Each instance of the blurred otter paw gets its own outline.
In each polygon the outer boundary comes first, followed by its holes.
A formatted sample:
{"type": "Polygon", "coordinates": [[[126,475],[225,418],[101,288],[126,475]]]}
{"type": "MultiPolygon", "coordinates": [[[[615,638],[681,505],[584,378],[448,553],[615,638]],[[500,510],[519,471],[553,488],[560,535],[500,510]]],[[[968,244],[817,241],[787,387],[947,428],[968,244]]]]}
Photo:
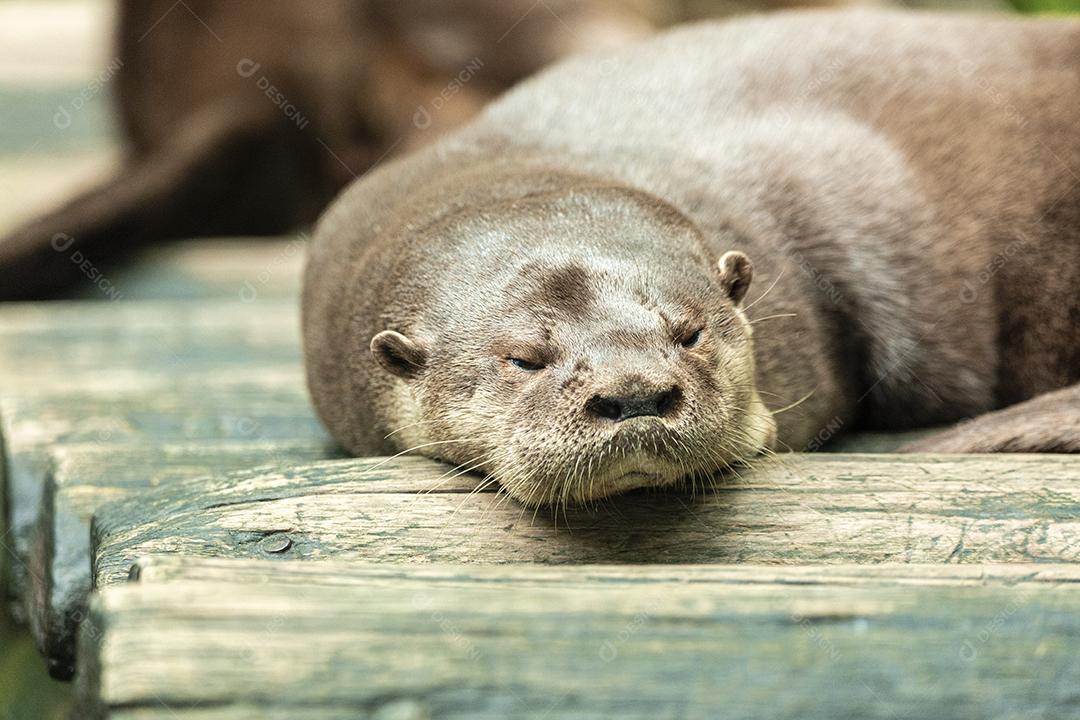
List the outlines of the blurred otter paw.
{"type": "Polygon", "coordinates": [[[1018,452],[1080,453],[1080,385],[1045,394],[1008,408],[983,415],[962,423],[953,428],[903,446],[900,451],[912,453],[963,453],[1018,452]]]}

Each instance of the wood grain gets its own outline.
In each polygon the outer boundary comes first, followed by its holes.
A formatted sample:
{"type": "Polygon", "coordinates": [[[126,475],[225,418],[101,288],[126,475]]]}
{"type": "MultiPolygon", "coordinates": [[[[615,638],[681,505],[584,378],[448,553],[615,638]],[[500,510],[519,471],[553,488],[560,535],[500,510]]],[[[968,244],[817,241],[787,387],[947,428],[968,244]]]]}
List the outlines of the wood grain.
{"type": "Polygon", "coordinates": [[[300,359],[296,301],[268,299],[250,303],[238,301],[18,304],[0,307],[0,453],[4,454],[3,499],[6,589],[10,600],[26,595],[31,532],[49,467],[49,450],[65,442],[147,443],[231,439],[311,439],[327,437],[314,417],[307,396],[300,359]]]}
{"type": "Polygon", "coordinates": [[[55,677],[68,679],[73,671],[75,631],[85,613],[90,584],[90,523],[94,510],[103,503],[137,492],[162,487],[179,480],[261,465],[267,472],[272,468],[339,456],[339,451],[327,441],[266,440],[253,442],[234,440],[132,447],[125,445],[62,445],[51,452],[52,472],[48,475],[37,521],[28,568],[32,584],[28,610],[31,630],[55,677]]]}
{"type": "Polygon", "coordinates": [[[179,482],[154,493],[104,505],[95,516],[93,533],[94,577],[97,587],[124,581],[137,557],[164,553],[209,557],[300,559],[349,558],[380,562],[569,563],[911,563],[1076,562],[1080,557],[1080,459],[1055,455],[973,456],[927,456],[806,454],[786,456],[724,480],[714,492],[693,497],[677,491],[632,493],[593,509],[529,512],[493,492],[470,493],[478,480],[422,458],[364,459],[319,463],[274,473],[243,472],[220,478],[213,484],[179,482]]]}
{"type": "Polygon", "coordinates": [[[215,374],[252,367],[301,367],[298,306],[295,297],[246,303],[239,300],[192,301],[143,301],[127,303],[99,303],[73,302],[10,304],[0,307],[0,396],[51,393],[100,387],[112,390],[131,382],[156,382],[164,376],[215,374]]]}
{"type": "Polygon", "coordinates": [[[617,582],[715,583],[805,586],[931,586],[940,585],[974,587],[993,585],[1080,583],[1080,565],[1073,563],[949,564],[906,564],[764,565],[760,564],[720,565],[693,564],[665,565],[640,564],[636,565],[595,564],[567,565],[435,563],[424,564],[376,563],[352,560],[318,560],[307,562],[286,562],[264,559],[202,558],[178,555],[154,555],[140,558],[132,567],[127,581],[154,584],[188,581],[265,585],[372,587],[376,585],[399,585],[409,582],[477,585],[504,583],[571,586],[578,584],[617,582]]]}
{"type": "Polygon", "coordinates": [[[6,460],[4,480],[6,542],[11,552],[9,597],[21,598],[29,586],[27,565],[31,543],[31,536],[50,464],[49,450],[66,443],[119,443],[142,444],[173,441],[224,440],[327,439],[327,435],[314,416],[299,369],[284,371],[249,368],[240,379],[232,377],[176,378],[154,392],[118,389],[114,392],[98,391],[0,399],[0,428],[6,460]]]}
{"type": "Polygon", "coordinates": [[[176,567],[151,563],[141,568],[140,583],[109,587],[95,600],[81,638],[80,694],[83,716],[93,718],[430,718],[830,718],[1064,718],[1080,714],[1080,655],[1074,652],[1080,615],[1080,570],[1077,566],[939,567],[522,567],[319,565],[298,562],[176,567]]]}

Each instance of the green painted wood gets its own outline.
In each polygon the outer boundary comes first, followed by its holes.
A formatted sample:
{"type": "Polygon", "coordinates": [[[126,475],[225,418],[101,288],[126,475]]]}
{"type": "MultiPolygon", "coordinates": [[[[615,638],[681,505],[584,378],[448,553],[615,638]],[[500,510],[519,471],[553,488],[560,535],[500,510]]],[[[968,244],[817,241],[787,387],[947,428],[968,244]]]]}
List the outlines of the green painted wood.
{"type": "Polygon", "coordinates": [[[315,418],[299,368],[287,371],[248,368],[241,378],[212,376],[166,380],[155,392],[144,389],[7,398],[3,403],[0,427],[6,460],[4,483],[6,527],[10,528],[6,542],[11,550],[9,593],[15,598],[22,598],[29,586],[28,562],[32,531],[39,509],[46,475],[51,471],[49,449],[69,443],[143,444],[167,441],[196,440],[323,439],[327,437],[319,421],[315,418]]]}
{"type": "Polygon", "coordinates": [[[339,450],[326,440],[306,440],[273,440],[249,442],[240,440],[146,446],[108,445],[62,445],[51,452],[52,470],[46,482],[29,561],[29,572],[32,584],[29,609],[30,626],[41,652],[47,657],[52,675],[68,680],[74,669],[75,632],[85,613],[90,584],[90,519],[99,505],[144,490],[163,487],[183,479],[194,478],[235,469],[255,467],[283,469],[293,464],[341,456],[339,450]]]}
{"type": "Polygon", "coordinates": [[[86,91],[85,83],[80,82],[58,87],[12,87],[0,83],[0,105],[3,109],[3,132],[0,136],[0,154],[63,154],[85,151],[87,147],[105,146],[109,143],[112,124],[106,95],[98,94],[86,99],[78,112],[71,113],[72,101],[80,98],[86,91]],[[57,126],[57,116],[62,109],[68,113],[60,122],[71,122],[62,129],[57,126]]]}
{"type": "MultiPolygon", "coordinates": [[[[308,401],[300,359],[297,303],[294,299],[250,297],[247,303],[239,297],[228,301],[10,304],[0,307],[0,453],[4,455],[3,495],[5,589],[10,600],[22,598],[27,590],[30,535],[39,506],[51,448],[70,442],[175,442],[220,439],[325,439],[308,401]]],[[[24,620],[23,608],[17,602],[13,609],[24,620]]],[[[248,275],[234,278],[239,288],[248,275]]]]}
{"type": "MultiPolygon", "coordinates": [[[[107,389],[139,383],[160,382],[163,377],[240,372],[251,366],[297,368],[301,362],[297,299],[261,299],[257,302],[242,302],[238,296],[231,301],[148,301],[107,303],[73,302],[9,304],[0,306],[0,397],[78,391],[97,387],[107,389]]],[[[234,278],[238,291],[245,280],[234,278]]]]}
{"type": "Polygon", "coordinates": [[[50,464],[49,450],[66,443],[122,443],[141,444],[170,441],[311,439],[325,442],[327,435],[312,412],[300,368],[286,370],[250,368],[235,374],[196,376],[165,376],[156,389],[99,388],[76,393],[8,398],[0,398],[0,436],[5,447],[4,505],[9,553],[9,598],[23,598],[29,586],[28,561],[32,534],[50,464]]]}
{"type": "Polygon", "coordinates": [[[943,585],[979,587],[996,584],[1038,583],[1049,584],[1080,582],[1080,565],[1073,563],[904,564],[900,563],[808,565],[722,564],[591,564],[569,565],[434,563],[423,564],[381,563],[336,559],[286,563],[269,559],[242,559],[174,555],[146,555],[134,563],[126,581],[156,584],[187,581],[265,585],[320,586],[347,586],[366,587],[409,582],[475,585],[480,584],[550,585],[569,586],[573,584],[652,582],[762,584],[801,586],[869,586],[894,587],[943,585]]]}
{"type": "Polygon", "coordinates": [[[1075,650],[1080,631],[1080,566],[885,568],[850,567],[423,567],[270,563],[234,569],[237,580],[222,580],[226,567],[163,573],[150,561],[136,583],[107,588],[95,599],[81,638],[79,692],[82,715],[91,718],[320,718],[508,718],[823,718],[1063,718],[1080,716],[1080,656],[1075,650]]]}
{"type": "Polygon", "coordinates": [[[1080,559],[1080,458],[1050,455],[942,456],[808,454],[784,456],[721,481],[714,492],[692,497],[681,491],[631,493],[593,509],[527,511],[495,492],[471,492],[480,480],[424,458],[364,459],[318,463],[273,473],[241,472],[207,482],[176,483],[154,492],[107,504],[95,513],[92,544],[95,583],[99,588],[125,580],[136,558],[164,553],[208,557],[301,559],[348,558],[377,562],[604,563],[905,563],[1074,562],[1080,559]]]}
{"type": "MultiPolygon", "coordinates": [[[[302,233],[296,236],[205,238],[172,242],[147,248],[131,256],[108,275],[122,291],[125,300],[194,299],[203,301],[214,298],[273,304],[283,299],[292,304],[288,315],[294,315],[298,306],[306,238],[302,233]]],[[[102,292],[96,287],[83,287],[80,294],[89,299],[102,292]]]]}
{"type": "MultiPolygon", "coordinates": [[[[25,598],[30,576],[30,543],[52,448],[71,442],[177,442],[222,439],[296,439],[324,437],[311,415],[301,375],[296,300],[270,297],[282,274],[291,274],[300,247],[296,240],[278,244],[272,255],[245,266],[232,262],[215,280],[221,287],[236,286],[237,298],[232,301],[13,304],[0,308],[0,452],[4,453],[3,509],[10,558],[5,571],[9,598],[25,598]]],[[[208,256],[187,262],[212,275],[208,256]]],[[[190,248],[179,255],[199,254],[190,248]]]]}

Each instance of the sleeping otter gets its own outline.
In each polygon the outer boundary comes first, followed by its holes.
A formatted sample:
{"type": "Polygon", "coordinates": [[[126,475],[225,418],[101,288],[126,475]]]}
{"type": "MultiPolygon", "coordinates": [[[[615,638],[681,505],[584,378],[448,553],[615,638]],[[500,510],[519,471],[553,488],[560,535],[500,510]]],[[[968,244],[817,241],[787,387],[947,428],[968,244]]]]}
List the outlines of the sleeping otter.
{"type": "Polygon", "coordinates": [[[426,149],[382,167],[349,188],[320,221],[305,278],[303,318],[309,385],[320,416],[344,446],[358,455],[414,450],[487,474],[523,503],[584,502],[628,489],[703,477],[772,448],[801,449],[826,426],[904,428],[978,417],[962,431],[924,441],[921,450],[1077,451],[1080,439],[1080,138],[1074,125],[1080,88],[1080,25],[1074,22],[868,11],[796,13],[685,27],[633,47],[568,61],[517,87],[465,128],[426,149]]]}

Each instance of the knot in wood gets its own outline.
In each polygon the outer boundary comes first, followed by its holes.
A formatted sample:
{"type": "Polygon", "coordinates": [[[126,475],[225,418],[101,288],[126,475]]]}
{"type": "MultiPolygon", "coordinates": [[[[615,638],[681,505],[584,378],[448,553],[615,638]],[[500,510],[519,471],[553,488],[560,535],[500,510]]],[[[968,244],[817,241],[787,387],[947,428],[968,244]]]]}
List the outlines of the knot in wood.
{"type": "Polygon", "coordinates": [[[292,542],[290,538],[284,533],[279,533],[265,537],[259,542],[258,546],[261,551],[270,554],[276,554],[284,552],[291,548],[292,542]]]}

